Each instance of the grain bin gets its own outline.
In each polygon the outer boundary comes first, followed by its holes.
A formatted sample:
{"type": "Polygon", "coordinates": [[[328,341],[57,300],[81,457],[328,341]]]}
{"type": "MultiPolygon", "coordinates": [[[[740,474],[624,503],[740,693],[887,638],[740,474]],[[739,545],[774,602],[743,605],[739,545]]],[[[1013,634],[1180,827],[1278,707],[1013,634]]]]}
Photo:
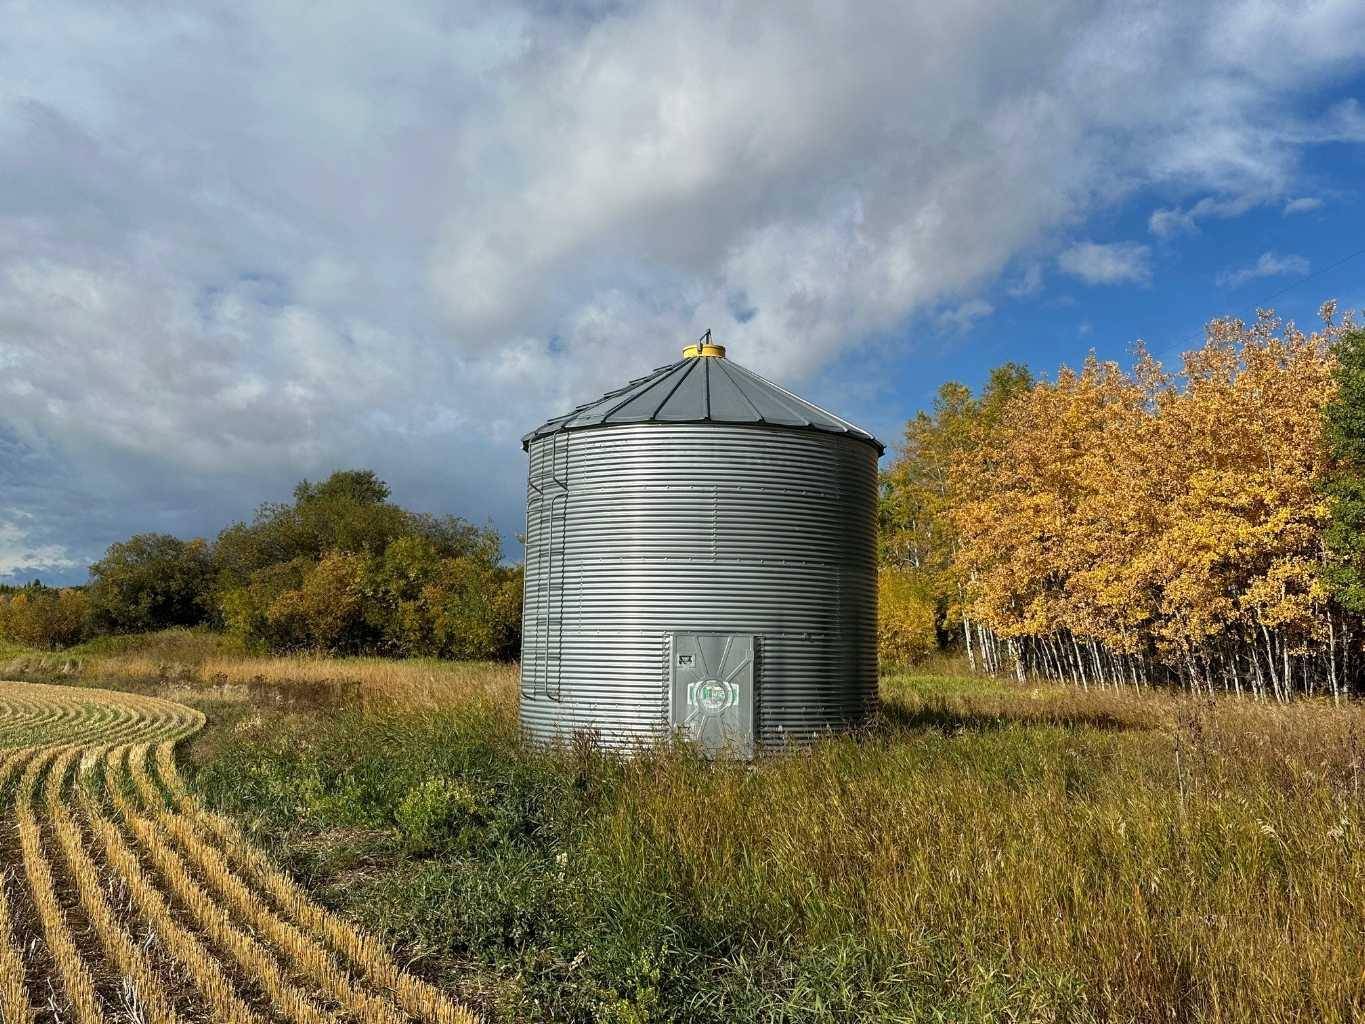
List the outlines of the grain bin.
{"type": "Polygon", "coordinates": [[[532,742],[552,742],[588,732],[604,745],[626,746],[657,741],[679,728],[712,755],[725,751],[745,757],[861,725],[877,703],[876,513],[877,461],[885,447],[869,433],[731,362],[708,336],[673,363],[542,425],[522,439],[529,456],[525,593],[520,704],[522,730],[532,742]]]}

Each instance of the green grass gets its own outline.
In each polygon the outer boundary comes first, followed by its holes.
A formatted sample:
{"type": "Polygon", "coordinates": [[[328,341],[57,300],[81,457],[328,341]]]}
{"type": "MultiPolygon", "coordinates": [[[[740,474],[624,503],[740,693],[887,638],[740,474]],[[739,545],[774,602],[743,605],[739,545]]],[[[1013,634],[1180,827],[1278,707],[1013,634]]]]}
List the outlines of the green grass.
{"type": "Polygon", "coordinates": [[[204,705],[219,722],[191,750],[199,791],[238,818],[327,901],[400,941],[423,969],[484,1009],[492,1020],[677,1021],[1350,1020],[1365,1011],[1365,849],[1361,793],[1363,714],[1311,704],[1282,708],[1005,685],[973,679],[902,676],[884,680],[885,720],[867,735],[748,765],[707,765],[679,747],[621,762],[583,748],[543,754],[520,745],[511,699],[477,696],[434,711],[312,709],[287,713],[204,705]]]}

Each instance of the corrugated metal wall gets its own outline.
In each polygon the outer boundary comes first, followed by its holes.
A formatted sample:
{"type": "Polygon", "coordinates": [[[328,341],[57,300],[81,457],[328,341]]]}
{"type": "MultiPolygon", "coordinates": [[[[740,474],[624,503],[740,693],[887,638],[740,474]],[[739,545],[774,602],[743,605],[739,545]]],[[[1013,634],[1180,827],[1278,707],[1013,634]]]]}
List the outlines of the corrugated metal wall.
{"type": "Polygon", "coordinates": [[[756,740],[769,749],[861,723],[876,706],[876,517],[877,449],[862,440],[816,431],[696,424],[643,423],[569,432],[538,439],[530,445],[521,719],[531,739],[550,740],[593,728],[607,744],[647,741],[667,735],[669,724],[668,634],[678,629],[757,634],[759,638],[756,740]]]}

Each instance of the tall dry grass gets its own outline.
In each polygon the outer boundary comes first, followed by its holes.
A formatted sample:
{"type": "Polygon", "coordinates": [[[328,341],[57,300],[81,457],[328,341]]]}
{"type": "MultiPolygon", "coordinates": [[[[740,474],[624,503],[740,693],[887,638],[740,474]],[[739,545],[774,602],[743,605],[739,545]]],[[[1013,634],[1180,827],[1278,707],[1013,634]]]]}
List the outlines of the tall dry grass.
{"type": "Polygon", "coordinates": [[[779,936],[805,949],[855,948],[890,974],[919,980],[922,996],[960,1007],[966,1016],[1118,1020],[1351,1021],[1365,1010],[1365,809],[1360,800],[1363,712],[1307,702],[1288,708],[1233,701],[1196,703],[1177,697],[1036,690],[946,694],[907,687],[889,700],[887,726],[861,742],[833,741],[806,755],[771,761],[755,773],[661,756],[637,760],[606,817],[589,831],[586,854],[606,874],[629,877],[657,897],[682,898],[703,933],[779,936]]]}
{"type": "Polygon", "coordinates": [[[282,658],[254,657],[215,657],[207,660],[197,668],[196,681],[208,687],[270,689],[287,701],[291,694],[304,702],[313,693],[320,702],[350,698],[363,710],[428,710],[473,702],[506,703],[515,699],[519,670],[515,664],[362,658],[339,659],[303,656],[282,658]]]}
{"type": "Polygon", "coordinates": [[[515,699],[519,669],[513,664],[490,662],[450,662],[431,659],[337,658],[318,655],[254,656],[216,634],[198,630],[167,630],[152,634],[103,638],[59,655],[26,652],[0,661],[0,679],[48,681],[139,690],[179,699],[249,700],[290,709],[341,705],[365,710],[432,709],[473,702],[510,705],[515,699]]]}

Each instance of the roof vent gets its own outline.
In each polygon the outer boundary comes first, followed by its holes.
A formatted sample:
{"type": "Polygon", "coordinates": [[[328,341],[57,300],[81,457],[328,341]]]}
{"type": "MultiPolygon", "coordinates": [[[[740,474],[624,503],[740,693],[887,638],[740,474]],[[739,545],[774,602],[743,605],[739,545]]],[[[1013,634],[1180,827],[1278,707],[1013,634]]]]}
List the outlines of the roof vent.
{"type": "Polygon", "coordinates": [[[726,354],[726,350],[724,346],[712,342],[712,333],[709,328],[696,344],[690,345],[683,349],[683,358],[711,357],[724,358],[726,354]]]}

